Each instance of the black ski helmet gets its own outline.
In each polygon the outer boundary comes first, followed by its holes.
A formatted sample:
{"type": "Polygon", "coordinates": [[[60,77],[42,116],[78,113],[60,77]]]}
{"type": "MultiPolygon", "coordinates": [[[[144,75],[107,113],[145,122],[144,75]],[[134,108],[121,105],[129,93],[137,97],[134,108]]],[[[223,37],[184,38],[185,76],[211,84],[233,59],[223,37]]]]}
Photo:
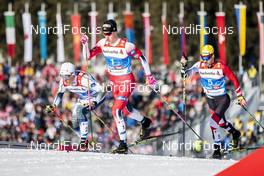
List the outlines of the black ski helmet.
{"type": "Polygon", "coordinates": [[[108,20],[103,23],[102,30],[104,34],[111,34],[113,32],[117,32],[117,25],[115,21],[116,20],[110,19],[108,20]]]}

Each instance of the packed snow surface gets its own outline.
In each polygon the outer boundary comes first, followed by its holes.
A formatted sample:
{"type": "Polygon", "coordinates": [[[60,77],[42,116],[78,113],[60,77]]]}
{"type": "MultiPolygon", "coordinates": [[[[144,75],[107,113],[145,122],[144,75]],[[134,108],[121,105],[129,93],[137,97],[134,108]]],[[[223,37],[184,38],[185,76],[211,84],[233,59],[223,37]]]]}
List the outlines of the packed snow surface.
{"type": "Polygon", "coordinates": [[[183,176],[209,176],[215,174],[236,162],[233,160],[223,160],[201,159],[178,157],[161,156],[139,155],[132,154],[124,155],[101,153],[89,153],[58,151],[54,151],[26,149],[0,149],[0,175],[3,176],[17,175],[22,176],[22,175],[31,176],[71,176],[80,175],[109,176],[132,176],[136,175],[141,176],[168,176],[172,175],[183,176]]]}

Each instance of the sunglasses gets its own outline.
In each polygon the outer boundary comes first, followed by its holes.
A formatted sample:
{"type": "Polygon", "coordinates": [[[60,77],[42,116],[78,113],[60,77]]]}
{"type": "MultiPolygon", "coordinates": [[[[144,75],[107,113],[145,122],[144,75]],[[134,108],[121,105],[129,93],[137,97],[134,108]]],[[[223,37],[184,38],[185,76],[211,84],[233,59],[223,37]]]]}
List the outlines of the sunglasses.
{"type": "Polygon", "coordinates": [[[71,78],[70,77],[73,75],[60,75],[63,80],[67,80],[71,78]]]}
{"type": "Polygon", "coordinates": [[[210,55],[204,55],[206,56],[200,55],[201,62],[202,61],[207,61],[211,59],[212,55],[213,54],[208,54],[210,55]]]}

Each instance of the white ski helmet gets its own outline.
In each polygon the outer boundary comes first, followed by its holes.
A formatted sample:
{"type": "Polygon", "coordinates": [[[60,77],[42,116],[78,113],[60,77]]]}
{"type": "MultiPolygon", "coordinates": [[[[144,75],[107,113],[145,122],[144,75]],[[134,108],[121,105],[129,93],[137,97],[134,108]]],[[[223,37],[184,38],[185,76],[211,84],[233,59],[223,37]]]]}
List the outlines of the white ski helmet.
{"type": "Polygon", "coordinates": [[[73,64],[69,62],[66,62],[62,64],[60,70],[60,76],[64,77],[67,76],[73,75],[75,72],[75,68],[73,64]]]}

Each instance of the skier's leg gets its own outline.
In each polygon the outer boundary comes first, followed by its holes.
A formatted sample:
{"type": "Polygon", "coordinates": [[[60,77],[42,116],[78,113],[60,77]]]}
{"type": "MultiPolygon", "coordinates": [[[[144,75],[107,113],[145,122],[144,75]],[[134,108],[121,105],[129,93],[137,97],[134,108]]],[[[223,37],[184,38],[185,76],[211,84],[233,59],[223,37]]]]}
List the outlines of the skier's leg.
{"type": "MultiPolygon", "coordinates": [[[[218,159],[222,158],[221,157],[221,134],[219,130],[219,126],[218,124],[219,120],[220,120],[218,116],[215,116],[215,113],[213,113],[210,118],[209,120],[210,124],[211,131],[212,133],[212,137],[214,141],[213,148],[213,153],[212,157],[218,159]]],[[[216,108],[217,107],[216,100],[211,98],[207,98],[207,101],[210,109],[214,112],[216,108]]]]}
{"type": "Polygon", "coordinates": [[[80,133],[81,140],[79,148],[81,151],[85,151],[87,148],[88,140],[87,142],[88,134],[88,121],[91,115],[90,111],[87,110],[87,108],[78,103],[74,106],[72,118],[73,120],[73,125],[74,129],[79,129],[79,133],[80,133]]]}
{"type": "Polygon", "coordinates": [[[215,116],[218,116],[220,119],[218,123],[220,127],[224,129],[231,134],[232,134],[233,138],[233,147],[235,147],[235,149],[238,145],[240,136],[241,136],[240,132],[234,128],[232,124],[226,120],[225,113],[228,108],[230,103],[230,99],[229,95],[225,95],[224,97],[218,100],[218,106],[215,111],[215,116]]]}
{"type": "Polygon", "coordinates": [[[126,116],[135,120],[141,123],[142,127],[140,133],[140,139],[143,139],[149,136],[150,132],[149,128],[152,121],[148,118],[143,116],[139,111],[132,107],[132,105],[128,102],[122,112],[123,112],[124,116],[126,116]]]}
{"type": "Polygon", "coordinates": [[[221,157],[221,138],[222,140],[221,134],[219,128],[220,130],[220,128],[213,118],[212,117],[211,115],[210,120],[210,126],[212,134],[212,136],[214,141],[213,148],[213,152],[214,150],[212,157],[218,159],[222,158],[221,157]]]}
{"type": "Polygon", "coordinates": [[[128,149],[126,142],[126,126],[122,112],[122,110],[125,106],[127,102],[128,101],[125,101],[124,97],[117,97],[117,98],[118,99],[114,100],[114,104],[112,108],[112,113],[114,117],[114,118],[117,128],[120,140],[120,142],[119,147],[115,150],[112,152],[117,153],[127,153],[128,149]]]}
{"type": "Polygon", "coordinates": [[[125,116],[126,116],[139,122],[140,122],[142,121],[144,117],[139,111],[132,107],[132,105],[128,102],[125,107],[125,109],[124,107],[122,111],[124,115],[125,116]]]}

